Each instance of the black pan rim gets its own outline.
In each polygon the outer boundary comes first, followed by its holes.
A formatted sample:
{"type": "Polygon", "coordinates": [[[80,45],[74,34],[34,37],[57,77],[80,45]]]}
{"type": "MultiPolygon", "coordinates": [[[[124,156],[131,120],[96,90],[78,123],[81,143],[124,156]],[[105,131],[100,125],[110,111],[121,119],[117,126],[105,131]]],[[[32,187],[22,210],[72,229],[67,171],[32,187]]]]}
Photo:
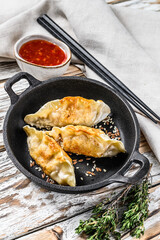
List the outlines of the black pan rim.
{"type": "Polygon", "coordinates": [[[4,121],[3,130],[3,134],[4,142],[8,156],[10,157],[12,161],[15,165],[27,178],[41,186],[50,190],[64,193],[76,193],[89,192],[98,189],[107,185],[113,182],[110,178],[112,178],[112,176],[102,181],[88,185],[78,186],[73,187],[69,186],[65,186],[53,184],[51,184],[39,178],[27,170],[20,164],[9,145],[7,137],[7,125],[9,116],[14,107],[19,100],[20,99],[22,99],[24,95],[29,94],[31,93],[33,89],[42,87],[42,86],[50,83],[56,81],[63,81],[68,79],[84,81],[86,82],[87,81],[91,83],[95,84],[107,89],[117,96],[124,103],[127,108],[127,109],[132,117],[134,123],[135,129],[135,138],[134,145],[132,149],[132,151],[128,160],[122,167],[122,168],[117,171],[116,174],[120,172],[125,167],[128,162],[132,160],[132,155],[133,157],[134,152],[138,151],[139,144],[140,138],[140,133],[139,124],[136,116],[135,113],[130,105],[118,92],[111,88],[107,85],[101,82],[89,78],[73,76],[65,76],[67,77],[62,77],[52,78],[47,80],[43,82],[39,81],[39,85],[32,87],[27,88],[19,97],[18,101],[10,106],[5,117],[4,121]]]}

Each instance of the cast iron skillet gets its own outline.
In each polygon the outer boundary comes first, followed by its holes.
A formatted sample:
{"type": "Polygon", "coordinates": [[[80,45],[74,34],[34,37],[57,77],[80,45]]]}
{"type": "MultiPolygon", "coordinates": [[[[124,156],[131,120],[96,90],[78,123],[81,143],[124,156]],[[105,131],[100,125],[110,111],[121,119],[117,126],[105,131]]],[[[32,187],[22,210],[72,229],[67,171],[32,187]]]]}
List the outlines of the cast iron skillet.
{"type": "Polygon", "coordinates": [[[73,77],[65,77],[53,78],[43,82],[39,81],[27,73],[22,72],[17,74],[8,80],[5,85],[5,89],[9,95],[11,100],[11,105],[6,115],[4,123],[4,141],[8,155],[19,170],[31,180],[37,183],[41,186],[54,191],[66,193],[80,193],[94,190],[112,183],[115,182],[130,183],[134,184],[145,176],[149,169],[149,160],[138,152],[140,133],[138,122],[136,117],[131,107],[116,91],[101,83],[87,78],[73,77]],[[80,169],[75,169],[77,185],[76,187],[64,186],[56,184],[50,184],[40,177],[42,173],[37,171],[34,167],[30,168],[30,160],[31,158],[29,154],[26,139],[26,135],[22,128],[25,124],[23,120],[25,115],[37,111],[42,105],[51,100],[64,98],[66,96],[81,96],[90,99],[96,100],[100,99],[109,105],[116,125],[120,131],[121,137],[127,151],[127,154],[119,154],[117,157],[109,159],[101,158],[103,159],[96,159],[97,167],[106,168],[107,172],[99,172],[93,177],[88,177],[84,174],[88,169],[85,161],[79,164],[80,169]],[[12,90],[12,85],[22,79],[26,79],[29,83],[30,86],[19,96],[12,90]],[[129,170],[133,163],[137,163],[140,167],[138,171],[131,178],[124,175],[129,170]]]}

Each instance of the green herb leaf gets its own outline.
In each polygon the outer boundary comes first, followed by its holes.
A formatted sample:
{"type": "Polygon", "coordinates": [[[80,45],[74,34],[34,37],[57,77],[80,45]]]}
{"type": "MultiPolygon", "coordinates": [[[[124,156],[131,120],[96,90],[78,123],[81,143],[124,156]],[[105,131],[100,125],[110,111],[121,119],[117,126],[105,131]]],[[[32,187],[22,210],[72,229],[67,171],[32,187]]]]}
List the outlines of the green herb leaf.
{"type": "Polygon", "coordinates": [[[89,219],[84,221],[80,220],[80,225],[74,230],[79,234],[83,232],[88,235],[88,240],[108,240],[112,239],[119,240],[121,239],[121,234],[118,229],[120,229],[122,233],[124,233],[129,230],[131,236],[135,236],[136,238],[140,238],[144,233],[144,222],[148,215],[149,194],[148,190],[149,184],[147,177],[139,184],[133,186],[129,186],[122,192],[120,196],[117,196],[114,200],[106,199],[106,201],[99,204],[92,211],[92,215],[89,219]],[[120,212],[123,210],[123,213],[120,212]]]}

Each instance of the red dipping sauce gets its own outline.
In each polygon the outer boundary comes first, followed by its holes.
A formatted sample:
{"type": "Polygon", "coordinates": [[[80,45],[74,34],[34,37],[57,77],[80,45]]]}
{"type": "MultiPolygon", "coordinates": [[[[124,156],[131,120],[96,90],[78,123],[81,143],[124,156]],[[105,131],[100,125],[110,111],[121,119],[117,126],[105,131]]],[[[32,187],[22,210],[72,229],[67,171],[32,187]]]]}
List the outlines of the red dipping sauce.
{"type": "Polygon", "coordinates": [[[43,66],[54,66],[59,65],[65,62],[67,58],[67,57],[64,51],[58,46],[57,45],[45,40],[32,40],[23,44],[20,49],[19,52],[20,57],[29,62],[32,63],[43,66]]]}

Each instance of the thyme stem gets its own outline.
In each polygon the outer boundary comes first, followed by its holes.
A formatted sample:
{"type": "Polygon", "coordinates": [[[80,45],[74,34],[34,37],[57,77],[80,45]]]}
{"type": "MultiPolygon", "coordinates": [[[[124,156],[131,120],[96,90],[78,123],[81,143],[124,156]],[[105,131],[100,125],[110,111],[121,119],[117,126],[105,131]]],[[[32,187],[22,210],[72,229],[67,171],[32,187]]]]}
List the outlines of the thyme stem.
{"type": "Polygon", "coordinates": [[[84,221],[80,220],[80,224],[76,229],[76,233],[80,234],[82,232],[88,235],[88,240],[108,240],[112,239],[119,240],[121,239],[121,233],[123,234],[129,231],[131,236],[135,236],[139,239],[144,233],[144,222],[148,215],[149,194],[148,190],[149,186],[149,182],[148,180],[150,172],[152,165],[151,165],[148,173],[146,177],[142,182],[135,185],[128,185],[114,200],[108,199],[104,202],[99,203],[92,211],[92,215],[89,219],[84,221]]]}

